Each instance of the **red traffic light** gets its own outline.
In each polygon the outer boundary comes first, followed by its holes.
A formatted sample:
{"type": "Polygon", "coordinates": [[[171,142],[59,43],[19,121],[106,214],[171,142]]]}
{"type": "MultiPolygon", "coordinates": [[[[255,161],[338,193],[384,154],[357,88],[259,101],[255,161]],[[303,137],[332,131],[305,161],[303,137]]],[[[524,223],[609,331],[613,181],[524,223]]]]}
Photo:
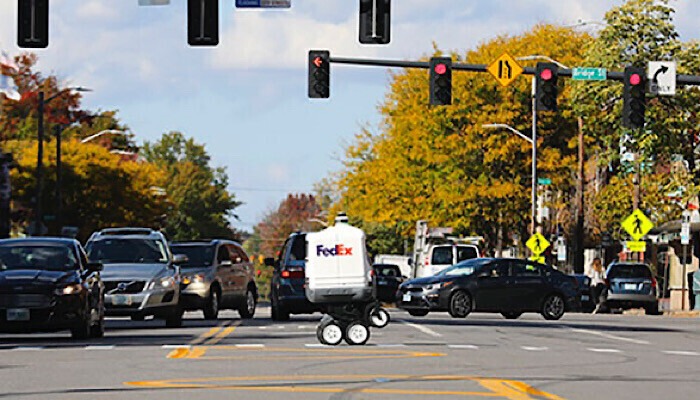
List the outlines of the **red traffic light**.
{"type": "Polygon", "coordinates": [[[638,74],[631,74],[629,77],[629,83],[634,86],[636,86],[640,84],[642,80],[641,76],[638,74]]]}
{"type": "Polygon", "coordinates": [[[444,75],[447,71],[447,66],[444,64],[440,63],[435,65],[434,70],[438,75],[444,75]]]}
{"type": "Polygon", "coordinates": [[[323,59],[320,57],[315,57],[313,61],[314,65],[318,68],[320,68],[323,63],[323,59]]]}
{"type": "Polygon", "coordinates": [[[551,69],[543,69],[540,74],[540,76],[543,80],[547,81],[552,79],[553,75],[553,73],[551,69]]]}

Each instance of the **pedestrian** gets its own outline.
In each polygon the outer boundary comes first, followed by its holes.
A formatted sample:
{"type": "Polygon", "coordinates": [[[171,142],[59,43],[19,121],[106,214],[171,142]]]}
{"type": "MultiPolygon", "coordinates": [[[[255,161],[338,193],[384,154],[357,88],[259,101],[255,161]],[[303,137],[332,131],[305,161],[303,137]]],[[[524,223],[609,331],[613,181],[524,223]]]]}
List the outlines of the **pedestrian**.
{"type": "Polygon", "coordinates": [[[595,310],[593,312],[594,314],[600,312],[602,307],[602,303],[604,303],[604,292],[606,288],[605,276],[605,272],[600,258],[596,257],[593,261],[588,274],[591,280],[590,284],[591,290],[591,295],[596,306],[595,310]]]}

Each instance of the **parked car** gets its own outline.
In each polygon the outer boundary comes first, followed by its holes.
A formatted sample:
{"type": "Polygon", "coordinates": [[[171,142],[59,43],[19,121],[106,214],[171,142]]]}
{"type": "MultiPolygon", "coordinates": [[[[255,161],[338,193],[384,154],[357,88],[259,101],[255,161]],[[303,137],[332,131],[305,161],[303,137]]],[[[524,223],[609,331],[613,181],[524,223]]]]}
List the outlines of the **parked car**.
{"type": "Polygon", "coordinates": [[[506,319],[516,319],[525,312],[539,312],[547,320],[556,320],[562,317],[566,311],[575,311],[580,308],[579,287],[575,278],[558,271],[550,266],[526,260],[499,258],[481,258],[467,260],[443,270],[435,276],[410,280],[402,284],[398,293],[398,306],[415,316],[423,316],[432,311],[447,311],[452,317],[463,318],[473,311],[501,313],[506,319]]]}
{"type": "Polygon", "coordinates": [[[178,242],[172,243],[170,247],[173,254],[185,256],[187,260],[180,263],[182,278],[181,303],[185,310],[202,310],[206,319],[217,319],[219,311],[223,309],[232,309],[237,310],[242,319],[252,318],[255,314],[258,297],[258,292],[253,267],[248,255],[238,242],[227,240],[216,239],[212,240],[178,242]]]}
{"type": "Polygon", "coordinates": [[[309,314],[320,311],[319,307],[313,304],[307,299],[304,286],[305,282],[306,233],[297,232],[290,235],[283,245],[278,259],[267,258],[264,264],[274,267],[270,294],[272,319],[276,321],[288,320],[291,314],[309,314]]]}
{"type": "Polygon", "coordinates": [[[650,268],[647,264],[631,262],[616,262],[609,265],[606,271],[607,291],[607,295],[605,301],[606,306],[611,309],[626,309],[643,307],[646,313],[653,315],[658,314],[657,282],[652,273],[650,268]]]}
{"type": "Polygon", "coordinates": [[[183,310],[180,306],[180,268],[176,265],[183,259],[174,259],[168,247],[166,238],[161,232],[146,228],[109,228],[93,233],[87,243],[86,248],[90,260],[101,262],[105,266],[102,275],[105,286],[105,303],[107,315],[118,316],[129,316],[134,320],[142,320],[147,316],[165,319],[167,327],[178,327],[182,325],[183,310]]]}
{"type": "Polygon", "coordinates": [[[392,264],[375,264],[372,266],[376,279],[376,292],[377,298],[380,302],[389,303],[394,303],[396,298],[396,294],[400,285],[405,279],[399,266],[392,264]]]}
{"type": "Polygon", "coordinates": [[[465,260],[481,257],[477,245],[465,244],[444,243],[442,244],[433,244],[428,247],[416,266],[416,277],[425,277],[432,276],[444,269],[465,260]]]}
{"type": "Polygon", "coordinates": [[[591,290],[591,278],[584,274],[574,274],[573,277],[576,278],[579,286],[579,290],[581,303],[581,311],[585,313],[590,313],[594,311],[596,307],[595,301],[593,298],[591,290]]]}
{"type": "Polygon", "coordinates": [[[0,239],[0,331],[14,333],[45,331],[50,332],[69,330],[75,339],[97,338],[104,336],[104,285],[100,277],[101,263],[89,263],[85,252],[79,242],[73,239],[59,238],[0,239]]]}

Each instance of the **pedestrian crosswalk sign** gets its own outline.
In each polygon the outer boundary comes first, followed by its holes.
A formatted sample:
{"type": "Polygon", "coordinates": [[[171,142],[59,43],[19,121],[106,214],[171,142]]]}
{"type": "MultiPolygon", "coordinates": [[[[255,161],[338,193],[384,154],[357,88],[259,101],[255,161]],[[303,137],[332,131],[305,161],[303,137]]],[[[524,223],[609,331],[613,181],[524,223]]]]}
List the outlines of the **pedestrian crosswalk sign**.
{"type": "Polygon", "coordinates": [[[638,241],[646,235],[655,225],[647,218],[645,214],[638,209],[637,209],[622,222],[622,226],[629,234],[635,241],[638,241]]]}
{"type": "Polygon", "coordinates": [[[550,243],[543,235],[539,233],[535,233],[530,237],[526,243],[526,246],[532,251],[533,255],[538,256],[544,252],[550,245],[550,243]]]}
{"type": "Polygon", "coordinates": [[[535,262],[542,264],[546,263],[545,262],[545,257],[541,256],[532,256],[534,257],[530,257],[529,260],[535,262]]]}

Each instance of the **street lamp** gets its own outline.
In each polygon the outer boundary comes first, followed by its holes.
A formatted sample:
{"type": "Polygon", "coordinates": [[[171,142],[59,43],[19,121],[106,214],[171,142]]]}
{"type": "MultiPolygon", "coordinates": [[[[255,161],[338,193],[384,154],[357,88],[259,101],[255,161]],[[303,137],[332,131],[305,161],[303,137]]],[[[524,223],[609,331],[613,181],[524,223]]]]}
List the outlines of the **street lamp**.
{"type": "Polygon", "coordinates": [[[128,135],[125,131],[112,129],[106,129],[85,138],[81,140],[81,143],[86,143],[106,134],[121,135],[125,136],[128,135]]]}
{"type": "MultiPolygon", "coordinates": [[[[69,87],[61,90],[52,96],[46,99],[43,91],[39,91],[38,96],[38,149],[36,174],[35,219],[35,225],[33,231],[33,235],[41,235],[41,228],[43,225],[41,209],[41,200],[43,185],[43,152],[44,130],[44,107],[51,101],[71,91],[82,92],[89,92],[93,90],[82,87],[69,87]]],[[[60,164],[60,129],[57,136],[57,162],[57,169],[60,164]]]]}
{"type": "MultiPolygon", "coordinates": [[[[537,173],[536,148],[537,150],[536,136],[529,137],[507,124],[484,124],[481,128],[490,129],[506,129],[526,140],[531,143],[532,147],[532,185],[531,200],[532,204],[531,209],[531,234],[536,233],[536,229],[537,191],[537,173]]],[[[535,133],[533,128],[533,134],[535,133]]]]}

